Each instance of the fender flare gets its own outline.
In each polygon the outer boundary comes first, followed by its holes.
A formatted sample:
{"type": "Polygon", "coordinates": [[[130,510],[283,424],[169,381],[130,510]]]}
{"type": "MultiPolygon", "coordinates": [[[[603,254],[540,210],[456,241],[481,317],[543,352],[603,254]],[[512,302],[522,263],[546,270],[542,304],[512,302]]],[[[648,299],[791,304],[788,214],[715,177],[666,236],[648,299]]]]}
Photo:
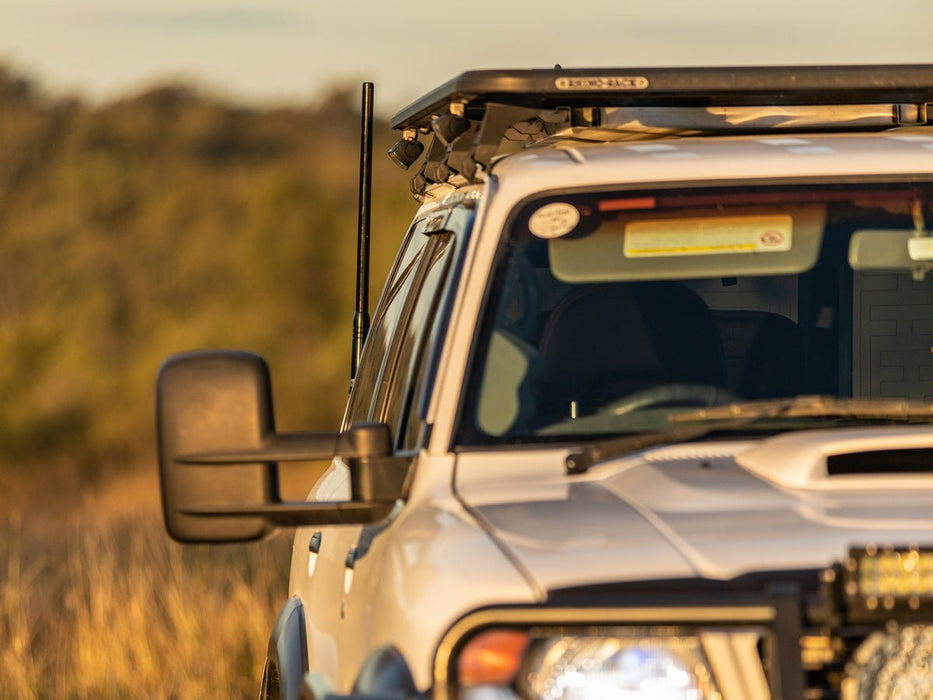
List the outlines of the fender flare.
{"type": "Polygon", "coordinates": [[[261,700],[299,700],[304,678],[308,671],[308,650],[304,619],[303,604],[298,597],[293,596],[287,600],[278,614],[270,636],[260,695],[261,700]]]}

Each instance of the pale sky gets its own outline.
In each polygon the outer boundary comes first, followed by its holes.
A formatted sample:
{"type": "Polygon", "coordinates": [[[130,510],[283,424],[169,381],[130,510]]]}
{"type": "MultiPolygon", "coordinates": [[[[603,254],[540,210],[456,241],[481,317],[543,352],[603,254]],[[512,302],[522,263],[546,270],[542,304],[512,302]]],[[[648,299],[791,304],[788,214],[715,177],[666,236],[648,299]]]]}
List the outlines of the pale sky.
{"type": "Polygon", "coordinates": [[[128,95],[159,82],[183,80],[239,101],[257,103],[308,102],[330,85],[374,80],[378,110],[391,115],[416,97],[464,70],[479,68],[536,67],[618,67],[835,63],[933,63],[929,29],[933,24],[933,0],[901,0],[897,3],[862,0],[781,0],[765,3],[748,0],[596,0],[590,1],[466,0],[432,3],[404,3],[393,0],[31,0],[0,0],[0,60],[33,78],[53,93],[71,91],[96,100],[128,95]]]}

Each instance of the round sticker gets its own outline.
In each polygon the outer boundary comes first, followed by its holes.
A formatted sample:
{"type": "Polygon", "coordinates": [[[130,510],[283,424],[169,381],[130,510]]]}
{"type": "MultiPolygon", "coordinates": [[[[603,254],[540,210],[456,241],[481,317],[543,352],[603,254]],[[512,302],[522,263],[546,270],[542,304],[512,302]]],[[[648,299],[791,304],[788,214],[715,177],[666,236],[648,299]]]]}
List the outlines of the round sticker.
{"type": "Polygon", "coordinates": [[[580,220],[580,214],[576,207],[567,203],[555,202],[544,206],[539,209],[530,217],[528,225],[531,233],[540,238],[549,239],[561,237],[573,231],[576,227],[580,220]]]}
{"type": "Polygon", "coordinates": [[[760,239],[762,245],[768,247],[780,246],[784,241],[785,237],[782,232],[775,230],[765,231],[761,236],[760,239]]]}

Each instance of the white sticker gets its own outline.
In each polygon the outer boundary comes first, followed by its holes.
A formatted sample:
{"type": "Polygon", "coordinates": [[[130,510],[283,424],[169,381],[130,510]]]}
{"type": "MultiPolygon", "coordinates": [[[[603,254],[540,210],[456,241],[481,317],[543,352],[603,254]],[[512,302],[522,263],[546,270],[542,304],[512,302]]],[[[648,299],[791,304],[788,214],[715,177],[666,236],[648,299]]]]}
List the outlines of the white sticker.
{"type": "Polygon", "coordinates": [[[660,257],[723,254],[780,252],[791,250],[793,224],[791,215],[772,215],[691,218],[687,219],[635,221],[625,227],[624,257],[660,257]]]}
{"type": "Polygon", "coordinates": [[[528,225],[531,233],[540,238],[547,239],[557,238],[566,235],[575,229],[580,220],[580,214],[576,207],[567,203],[555,202],[544,206],[539,209],[530,217],[528,225]]]}

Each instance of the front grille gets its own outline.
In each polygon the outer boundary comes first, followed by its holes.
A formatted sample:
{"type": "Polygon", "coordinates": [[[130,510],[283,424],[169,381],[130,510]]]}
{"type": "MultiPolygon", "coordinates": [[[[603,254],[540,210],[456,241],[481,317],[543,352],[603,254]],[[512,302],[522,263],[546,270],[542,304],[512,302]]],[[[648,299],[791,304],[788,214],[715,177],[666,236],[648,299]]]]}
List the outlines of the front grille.
{"type": "Polygon", "coordinates": [[[807,700],[834,700],[842,697],[842,688],[846,673],[846,668],[853,654],[872,630],[864,628],[843,629],[834,635],[817,630],[807,630],[801,640],[801,667],[804,685],[803,697],[807,700]]]}
{"type": "Polygon", "coordinates": [[[912,685],[914,694],[904,697],[925,697],[933,695],[933,668],[930,664],[933,641],[933,625],[922,623],[899,623],[891,621],[880,627],[859,626],[841,629],[836,632],[807,636],[801,639],[801,664],[804,676],[803,699],[808,700],[854,699],[862,697],[895,698],[890,685],[892,671],[905,683],[912,685]],[[902,645],[896,655],[886,667],[870,654],[874,651],[883,654],[885,649],[897,649],[895,642],[903,632],[918,639],[921,643],[902,645]],[[863,683],[879,687],[857,689],[860,669],[865,669],[863,683]],[[920,678],[906,678],[907,673],[921,674],[920,678]],[[917,691],[918,684],[930,688],[930,691],[917,691]],[[820,648],[820,653],[813,653],[814,646],[820,648]]]}

